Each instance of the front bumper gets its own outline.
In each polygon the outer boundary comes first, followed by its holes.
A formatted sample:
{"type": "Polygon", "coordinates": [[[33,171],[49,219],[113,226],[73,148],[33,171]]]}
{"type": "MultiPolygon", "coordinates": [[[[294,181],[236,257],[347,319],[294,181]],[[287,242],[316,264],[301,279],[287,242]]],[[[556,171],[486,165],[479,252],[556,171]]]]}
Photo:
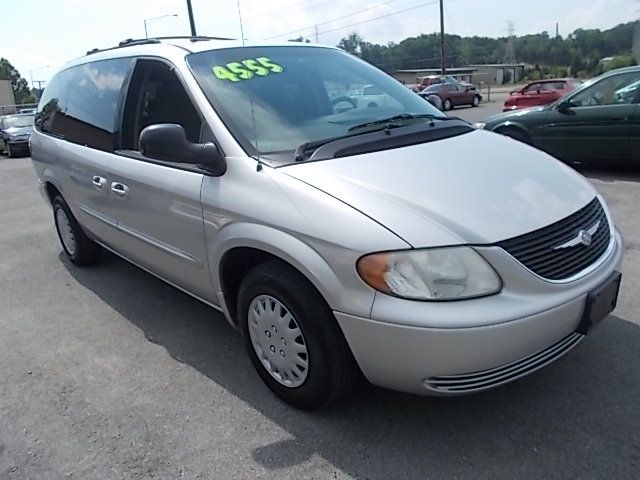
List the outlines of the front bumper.
{"type": "Polygon", "coordinates": [[[505,289],[500,294],[475,300],[442,303],[414,302],[378,295],[372,310],[372,319],[335,312],[336,317],[357,362],[366,378],[375,385],[412,393],[431,395],[448,395],[481,391],[512,381],[545,366],[561,356],[579,343],[583,336],[575,333],[583,314],[587,294],[602,283],[621,266],[623,246],[620,234],[616,230],[614,238],[615,247],[599,268],[582,279],[563,286],[548,284],[536,292],[524,284],[514,287],[514,292],[509,291],[510,282],[505,281],[505,289]],[[444,317],[455,327],[446,328],[442,321],[444,317]],[[398,310],[403,303],[408,307],[404,311],[398,310]],[[556,288],[560,292],[548,294],[556,288]]]}
{"type": "Polygon", "coordinates": [[[10,140],[7,141],[7,145],[11,147],[12,150],[18,152],[29,151],[29,141],[28,139],[26,140],[20,140],[16,141],[10,140]]]}

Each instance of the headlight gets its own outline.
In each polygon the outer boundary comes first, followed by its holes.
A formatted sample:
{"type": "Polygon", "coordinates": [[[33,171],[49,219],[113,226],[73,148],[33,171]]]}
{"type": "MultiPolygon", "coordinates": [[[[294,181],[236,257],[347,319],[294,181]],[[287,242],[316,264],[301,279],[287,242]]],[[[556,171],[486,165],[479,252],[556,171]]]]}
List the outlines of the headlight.
{"type": "Polygon", "coordinates": [[[478,129],[484,129],[486,127],[486,123],[478,122],[479,123],[474,123],[472,124],[473,128],[478,129]]]}
{"type": "Polygon", "coordinates": [[[29,139],[30,137],[30,135],[28,134],[25,134],[21,135],[11,136],[10,139],[12,141],[24,141],[29,139]]]}
{"type": "Polygon", "coordinates": [[[360,258],[357,263],[357,270],[362,279],[373,288],[384,293],[415,300],[454,300],[489,295],[500,291],[502,284],[496,272],[476,251],[469,247],[461,246],[418,250],[371,254],[360,258]]]}

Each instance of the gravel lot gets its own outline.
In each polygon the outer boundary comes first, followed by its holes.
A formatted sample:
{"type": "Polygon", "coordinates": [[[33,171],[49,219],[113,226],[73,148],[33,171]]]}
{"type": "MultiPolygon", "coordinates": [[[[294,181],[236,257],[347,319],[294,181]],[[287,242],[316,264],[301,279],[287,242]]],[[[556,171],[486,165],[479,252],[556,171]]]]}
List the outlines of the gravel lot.
{"type": "Polygon", "coordinates": [[[218,313],[110,254],[98,266],[79,270],[63,257],[54,230],[51,213],[36,190],[36,179],[28,158],[0,159],[0,345],[0,479],[278,478],[439,479],[640,479],[640,300],[637,287],[640,283],[640,172],[592,170],[584,171],[607,198],[627,241],[623,284],[618,309],[579,346],[559,362],[519,382],[487,393],[448,399],[409,396],[364,385],[349,398],[330,410],[314,413],[296,411],[275,399],[260,381],[245,356],[239,337],[218,313]]]}

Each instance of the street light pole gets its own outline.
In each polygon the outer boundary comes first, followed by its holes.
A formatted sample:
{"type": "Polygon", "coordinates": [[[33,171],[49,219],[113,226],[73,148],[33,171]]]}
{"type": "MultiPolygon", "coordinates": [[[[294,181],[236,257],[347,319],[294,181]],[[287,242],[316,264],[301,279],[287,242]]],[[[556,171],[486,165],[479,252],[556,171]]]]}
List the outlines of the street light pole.
{"type": "Polygon", "coordinates": [[[145,38],[148,38],[148,30],[147,26],[152,23],[161,19],[169,17],[178,17],[178,14],[167,14],[165,15],[164,15],[147,19],[144,19],[145,38]]]}

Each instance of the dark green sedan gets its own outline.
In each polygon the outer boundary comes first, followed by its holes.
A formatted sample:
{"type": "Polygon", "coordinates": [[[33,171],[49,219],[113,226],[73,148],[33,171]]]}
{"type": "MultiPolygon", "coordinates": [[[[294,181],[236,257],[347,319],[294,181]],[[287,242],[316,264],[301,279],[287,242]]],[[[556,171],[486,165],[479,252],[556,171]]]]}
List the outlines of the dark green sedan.
{"type": "Polygon", "coordinates": [[[541,149],[566,162],[621,162],[640,161],[640,66],[636,66],[610,71],[585,83],[578,89],[547,106],[505,113],[487,118],[483,123],[475,124],[476,128],[482,128],[507,135],[541,149]]]}

